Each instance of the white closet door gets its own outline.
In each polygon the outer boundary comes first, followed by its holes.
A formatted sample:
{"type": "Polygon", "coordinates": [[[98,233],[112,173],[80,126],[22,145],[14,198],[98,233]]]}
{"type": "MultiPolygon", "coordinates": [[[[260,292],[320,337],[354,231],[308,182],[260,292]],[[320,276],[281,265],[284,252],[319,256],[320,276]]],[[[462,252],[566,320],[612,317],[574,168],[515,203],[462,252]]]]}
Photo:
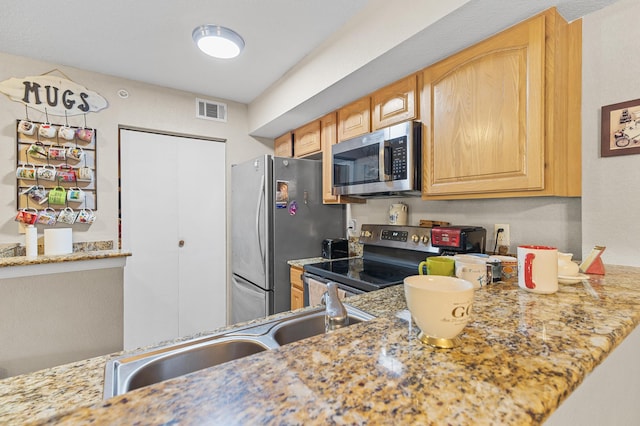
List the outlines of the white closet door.
{"type": "Polygon", "coordinates": [[[179,223],[178,238],[185,243],[179,252],[180,294],[179,301],[180,305],[179,334],[183,336],[220,327],[226,325],[226,268],[225,145],[222,143],[181,138],[179,142],[179,160],[178,164],[180,187],[178,194],[179,223]]]}
{"type": "Polygon", "coordinates": [[[223,143],[134,131],[121,130],[121,207],[123,248],[133,251],[125,267],[124,318],[124,348],[131,349],[225,325],[226,311],[225,158],[223,143]]]}

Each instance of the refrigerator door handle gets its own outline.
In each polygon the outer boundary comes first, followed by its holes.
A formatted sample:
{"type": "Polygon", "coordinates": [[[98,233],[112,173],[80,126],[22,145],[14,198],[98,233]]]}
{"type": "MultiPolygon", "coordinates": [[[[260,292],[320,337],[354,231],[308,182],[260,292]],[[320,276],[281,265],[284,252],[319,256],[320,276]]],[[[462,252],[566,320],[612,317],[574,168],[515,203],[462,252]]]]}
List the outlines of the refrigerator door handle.
{"type": "Polygon", "coordinates": [[[262,204],[264,199],[265,187],[265,179],[264,174],[261,178],[260,188],[259,195],[257,202],[255,222],[256,235],[258,239],[258,246],[262,263],[263,271],[266,275],[266,262],[265,255],[260,233],[260,215],[262,204]]]}

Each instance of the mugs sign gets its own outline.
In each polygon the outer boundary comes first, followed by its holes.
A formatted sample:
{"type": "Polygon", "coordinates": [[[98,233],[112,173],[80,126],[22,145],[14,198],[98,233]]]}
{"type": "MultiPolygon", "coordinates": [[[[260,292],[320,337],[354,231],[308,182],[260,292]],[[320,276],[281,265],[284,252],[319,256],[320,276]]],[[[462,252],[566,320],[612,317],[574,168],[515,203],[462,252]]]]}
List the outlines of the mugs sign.
{"type": "Polygon", "coordinates": [[[97,93],[67,79],[49,75],[29,76],[22,78],[11,78],[0,82],[0,92],[6,95],[14,101],[22,103],[43,113],[47,112],[51,114],[62,116],[78,115],[90,112],[96,112],[109,106],[106,99],[97,93]]]}

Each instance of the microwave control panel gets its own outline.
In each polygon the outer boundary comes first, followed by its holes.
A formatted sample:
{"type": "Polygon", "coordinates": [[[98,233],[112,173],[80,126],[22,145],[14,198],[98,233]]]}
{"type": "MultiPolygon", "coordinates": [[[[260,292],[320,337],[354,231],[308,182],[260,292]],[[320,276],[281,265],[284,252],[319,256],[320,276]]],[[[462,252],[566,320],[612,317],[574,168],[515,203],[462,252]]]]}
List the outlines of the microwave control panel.
{"type": "Polygon", "coordinates": [[[395,138],[388,141],[389,146],[391,150],[391,180],[402,180],[407,178],[407,139],[406,135],[401,137],[395,138]]]}

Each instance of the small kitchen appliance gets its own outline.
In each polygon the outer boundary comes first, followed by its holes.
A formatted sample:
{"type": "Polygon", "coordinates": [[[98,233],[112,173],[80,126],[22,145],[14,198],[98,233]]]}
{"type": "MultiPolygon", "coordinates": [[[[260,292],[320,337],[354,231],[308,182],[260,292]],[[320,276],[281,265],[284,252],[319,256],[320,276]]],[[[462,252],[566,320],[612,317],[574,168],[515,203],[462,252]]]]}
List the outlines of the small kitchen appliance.
{"type": "Polygon", "coordinates": [[[442,254],[475,253],[485,253],[486,237],[486,229],[476,226],[443,226],[441,227],[435,227],[431,229],[431,244],[442,252],[442,254]]]}
{"type": "Polygon", "coordinates": [[[356,197],[367,197],[421,195],[421,123],[408,121],[385,128],[332,145],[333,182],[333,190],[335,194],[356,197]]]}
{"type": "Polygon", "coordinates": [[[418,265],[428,257],[440,254],[439,250],[430,244],[430,234],[431,228],[415,226],[384,225],[364,224],[361,228],[359,243],[363,245],[363,256],[304,265],[303,283],[305,290],[304,300],[305,306],[309,306],[309,287],[326,286],[327,282],[332,281],[337,283],[339,288],[345,291],[348,296],[376,290],[395,285],[402,284],[405,277],[418,274],[418,265]]]}
{"type": "Polygon", "coordinates": [[[332,259],[345,258],[349,256],[348,240],[343,238],[331,238],[323,240],[322,247],[322,257],[326,259],[332,259]]]}

